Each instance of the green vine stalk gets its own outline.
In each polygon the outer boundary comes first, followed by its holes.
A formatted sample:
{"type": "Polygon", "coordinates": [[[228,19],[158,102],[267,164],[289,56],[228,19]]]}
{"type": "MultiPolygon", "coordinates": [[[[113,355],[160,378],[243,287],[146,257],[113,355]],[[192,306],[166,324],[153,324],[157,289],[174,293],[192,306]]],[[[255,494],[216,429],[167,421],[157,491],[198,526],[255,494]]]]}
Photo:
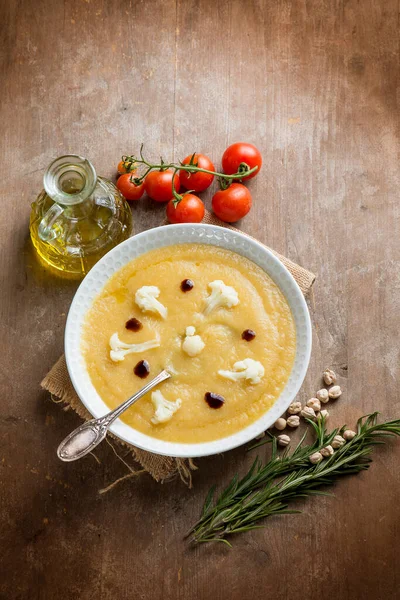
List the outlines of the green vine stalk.
{"type": "MultiPolygon", "coordinates": [[[[140,185],[152,170],[165,171],[169,169],[173,169],[173,177],[172,181],[173,195],[177,204],[181,200],[183,196],[177,193],[174,186],[174,180],[175,174],[179,171],[186,171],[190,173],[200,172],[214,175],[218,178],[222,189],[226,189],[233,181],[240,181],[246,176],[250,175],[258,169],[258,166],[250,168],[248,164],[244,162],[240,164],[237,172],[233,174],[228,174],[201,168],[194,161],[195,153],[192,154],[190,162],[187,164],[170,162],[166,164],[161,157],[160,163],[151,163],[144,158],[143,153],[143,143],[140,149],[139,157],[132,155],[123,155],[122,159],[126,172],[132,172],[131,181],[136,185],[140,185]],[[141,175],[135,177],[133,171],[139,165],[144,165],[145,169],[141,175]]],[[[191,193],[192,189],[184,193],[191,193]]]]}

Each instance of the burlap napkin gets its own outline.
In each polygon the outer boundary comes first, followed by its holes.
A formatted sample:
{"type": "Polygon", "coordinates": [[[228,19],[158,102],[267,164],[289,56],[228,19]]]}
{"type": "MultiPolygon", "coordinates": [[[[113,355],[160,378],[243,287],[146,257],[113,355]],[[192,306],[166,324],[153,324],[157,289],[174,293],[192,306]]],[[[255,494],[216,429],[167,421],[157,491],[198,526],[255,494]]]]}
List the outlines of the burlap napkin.
{"type": "MultiPolygon", "coordinates": [[[[156,481],[163,481],[179,474],[184,482],[191,486],[191,471],[196,468],[192,460],[168,457],[156,455],[124,443],[110,433],[121,449],[125,449],[156,481]]],[[[69,377],[64,356],[62,356],[53,367],[41,383],[42,388],[50,392],[54,401],[62,403],[65,411],[72,408],[79,416],[86,420],[92,418],[81,402],[73,387],[69,377]]],[[[303,293],[307,295],[311,288],[315,279],[314,274],[272,250],[294,277],[303,293]]],[[[207,211],[203,222],[235,229],[234,227],[226,224],[207,211]]],[[[123,479],[136,475],[139,471],[135,471],[120,457],[130,470],[126,476],[117,480],[112,485],[123,479]]]]}

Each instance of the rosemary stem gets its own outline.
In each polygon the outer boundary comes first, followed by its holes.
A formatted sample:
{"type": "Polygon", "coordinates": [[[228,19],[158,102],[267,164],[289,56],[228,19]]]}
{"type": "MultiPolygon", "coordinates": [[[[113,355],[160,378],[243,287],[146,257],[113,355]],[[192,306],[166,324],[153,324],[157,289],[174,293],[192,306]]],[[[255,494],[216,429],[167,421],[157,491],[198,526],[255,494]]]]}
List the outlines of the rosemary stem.
{"type": "Polygon", "coordinates": [[[368,468],[371,461],[370,455],[374,445],[384,443],[387,437],[400,436],[400,419],[377,424],[377,412],[359,419],[356,436],[346,444],[336,450],[332,456],[313,466],[309,460],[310,455],[330,443],[338,432],[343,433],[345,426],[328,434],[325,430],[323,419],[316,423],[310,421],[316,435],[315,443],[303,446],[304,437],[291,454],[285,451],[278,458],[276,440],[272,440],[272,459],[265,465],[257,457],[248,473],[239,481],[236,475],[227,487],[213,503],[213,490],[208,494],[202,516],[188,533],[192,542],[224,541],[229,544],[224,538],[233,534],[263,527],[257,522],[272,515],[299,512],[288,509],[288,503],[297,498],[317,494],[327,494],[318,490],[321,486],[332,485],[340,476],[358,473],[368,468]]]}

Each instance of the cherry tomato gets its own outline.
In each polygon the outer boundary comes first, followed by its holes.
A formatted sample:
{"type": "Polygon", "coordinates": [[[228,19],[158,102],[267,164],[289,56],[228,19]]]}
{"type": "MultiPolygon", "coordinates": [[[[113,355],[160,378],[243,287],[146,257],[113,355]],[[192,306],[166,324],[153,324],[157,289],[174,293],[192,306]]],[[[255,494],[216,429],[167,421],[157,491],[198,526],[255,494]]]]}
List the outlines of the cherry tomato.
{"type": "MultiPolygon", "coordinates": [[[[179,174],[181,183],[186,189],[201,192],[208,188],[211,184],[214,178],[214,175],[200,172],[192,173],[181,170],[179,174]]],[[[197,163],[197,166],[204,169],[215,171],[215,167],[209,158],[202,154],[195,154],[192,162],[197,163]]],[[[189,164],[193,156],[189,155],[183,160],[183,164],[189,164]]]]}
{"type": "Polygon", "coordinates": [[[199,197],[189,193],[184,195],[181,201],[180,201],[175,208],[173,199],[169,201],[166,211],[167,218],[172,223],[198,223],[202,221],[205,213],[205,208],[203,203],[199,197]]]}
{"type": "MultiPolygon", "coordinates": [[[[158,202],[168,202],[173,197],[172,182],[173,171],[169,169],[165,171],[152,171],[146,176],[145,183],[145,189],[149,197],[158,202]]],[[[179,192],[180,186],[180,180],[177,173],[174,178],[174,183],[176,192],[179,192]]]]}
{"type": "Polygon", "coordinates": [[[121,193],[126,199],[130,201],[139,200],[142,196],[144,192],[145,187],[144,182],[137,186],[132,180],[131,182],[132,173],[126,173],[121,175],[118,179],[116,184],[118,188],[121,193]]]}
{"type": "Polygon", "coordinates": [[[215,193],[212,199],[212,208],[217,217],[226,222],[235,222],[244,217],[249,211],[252,205],[252,197],[248,189],[244,185],[237,183],[233,183],[225,190],[221,190],[215,193]]]}
{"type": "Polygon", "coordinates": [[[137,170],[137,169],[134,165],[134,163],[131,163],[128,169],[126,168],[123,160],[122,160],[118,163],[117,170],[118,174],[121,175],[127,173],[131,173],[137,170]]]}
{"type": "Polygon", "coordinates": [[[260,171],[262,164],[262,157],[258,149],[254,145],[246,143],[234,143],[226,149],[222,157],[222,168],[226,174],[233,174],[237,172],[239,167],[242,162],[246,163],[251,169],[258,165],[258,169],[249,175],[243,177],[243,180],[255,177],[260,171]]]}

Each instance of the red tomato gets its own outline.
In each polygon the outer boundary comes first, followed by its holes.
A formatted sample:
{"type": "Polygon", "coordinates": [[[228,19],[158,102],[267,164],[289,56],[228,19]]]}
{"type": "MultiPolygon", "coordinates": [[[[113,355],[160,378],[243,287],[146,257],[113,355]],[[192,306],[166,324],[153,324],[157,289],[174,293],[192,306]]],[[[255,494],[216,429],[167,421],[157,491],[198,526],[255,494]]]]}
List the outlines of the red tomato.
{"type": "MultiPolygon", "coordinates": [[[[182,170],[179,172],[181,184],[187,189],[193,190],[197,192],[202,192],[210,186],[214,178],[214,175],[200,172],[192,173],[182,170]]],[[[204,169],[215,171],[215,167],[209,158],[202,154],[195,154],[192,162],[197,163],[197,166],[204,169]]],[[[185,165],[190,163],[192,156],[188,156],[182,161],[185,165]]]]}
{"type": "MultiPolygon", "coordinates": [[[[168,202],[173,197],[172,182],[173,171],[169,169],[165,171],[152,171],[146,176],[145,183],[145,189],[149,197],[158,202],[168,202]]],[[[174,178],[174,183],[176,192],[179,192],[180,186],[180,180],[177,173],[174,178]]]]}
{"type": "Polygon", "coordinates": [[[116,184],[119,190],[124,197],[129,201],[138,200],[142,197],[145,188],[144,183],[137,185],[132,181],[133,177],[131,173],[126,173],[121,175],[118,179],[116,184]]]}
{"type": "Polygon", "coordinates": [[[222,157],[222,168],[226,174],[233,174],[237,172],[241,163],[244,162],[252,169],[253,167],[258,166],[258,169],[249,175],[243,177],[243,180],[255,177],[260,171],[262,164],[262,157],[258,149],[254,145],[246,143],[234,143],[226,149],[222,157]]]}
{"type": "Polygon", "coordinates": [[[128,169],[126,168],[123,160],[122,160],[118,163],[117,170],[118,174],[121,175],[129,172],[130,173],[131,173],[137,170],[136,165],[135,167],[133,163],[131,163],[128,169]]]}
{"type": "Polygon", "coordinates": [[[203,203],[199,197],[189,193],[184,195],[181,201],[174,207],[174,200],[170,200],[167,206],[166,213],[168,220],[172,223],[198,223],[202,221],[205,213],[205,208],[203,203]]]}
{"type": "Polygon", "coordinates": [[[225,190],[221,190],[215,193],[212,199],[212,208],[217,217],[226,222],[235,222],[244,217],[249,211],[252,205],[252,197],[248,189],[244,185],[237,183],[233,183],[225,190]]]}

